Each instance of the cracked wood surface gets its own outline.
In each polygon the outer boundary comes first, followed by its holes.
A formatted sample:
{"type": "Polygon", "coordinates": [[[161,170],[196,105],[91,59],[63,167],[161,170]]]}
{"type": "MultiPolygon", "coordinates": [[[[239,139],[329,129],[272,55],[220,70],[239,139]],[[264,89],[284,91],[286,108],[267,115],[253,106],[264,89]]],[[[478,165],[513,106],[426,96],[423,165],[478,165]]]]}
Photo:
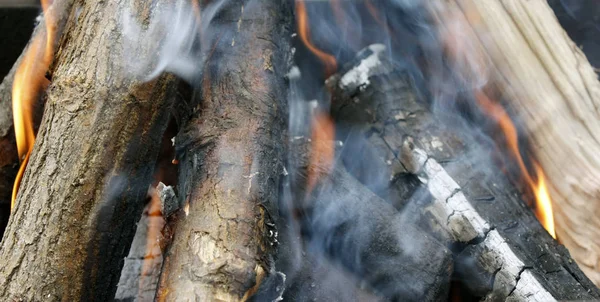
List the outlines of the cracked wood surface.
{"type": "Polygon", "coordinates": [[[20,300],[31,301],[68,300],[105,301],[113,298],[122,262],[134,233],[136,219],[141,213],[155,162],[162,133],[166,127],[175,79],[169,75],[147,83],[141,83],[128,76],[120,58],[122,49],[119,16],[128,5],[129,1],[77,2],[68,15],[68,22],[56,58],[42,121],[35,146],[24,177],[16,204],[0,248],[0,299],[7,301],[20,300]]]}
{"type": "Polygon", "coordinates": [[[600,294],[597,288],[579,269],[566,250],[549,236],[522,200],[523,196],[489,157],[492,151],[470,126],[453,121],[451,117],[433,114],[430,105],[418,99],[409,77],[403,72],[393,70],[383,51],[375,51],[371,48],[362,53],[327,84],[334,90],[333,113],[341,127],[338,134],[346,146],[365,144],[362,148],[342,157],[352,173],[372,190],[400,209],[408,217],[416,217],[415,222],[436,234],[453,249],[455,256],[455,276],[466,285],[471,293],[488,300],[506,299],[519,300],[535,299],[545,301],[550,298],[558,300],[598,299],[600,294]],[[367,71],[368,78],[359,89],[349,90],[337,80],[369,56],[378,56],[382,63],[367,71]],[[383,178],[389,180],[390,188],[375,187],[366,170],[352,160],[358,156],[375,158],[367,164],[379,171],[387,171],[383,178]]]}
{"type": "Polygon", "coordinates": [[[441,3],[438,17],[449,12],[455,13],[473,30],[463,30],[460,37],[475,43],[478,51],[467,55],[484,57],[493,65],[489,66],[500,73],[488,79],[499,87],[508,103],[526,129],[534,154],[546,173],[553,205],[557,237],[568,249],[581,268],[596,285],[600,284],[600,205],[600,83],[594,70],[581,50],[567,36],[547,2],[542,0],[526,1],[507,0],[488,2],[472,0],[457,0],[441,3]]]}
{"type": "Polygon", "coordinates": [[[286,86],[283,76],[287,70],[287,57],[289,53],[289,31],[292,24],[289,4],[284,1],[228,1],[213,22],[222,29],[222,38],[210,42],[214,51],[207,60],[202,81],[199,104],[189,105],[197,109],[190,115],[189,111],[180,112],[183,122],[175,141],[180,166],[179,196],[183,211],[175,222],[172,243],[165,255],[163,271],[159,286],[158,299],[162,301],[238,301],[248,298],[252,288],[271,272],[276,245],[273,226],[278,212],[277,204],[280,181],[282,175],[285,144],[284,132],[286,116],[286,86]]]}

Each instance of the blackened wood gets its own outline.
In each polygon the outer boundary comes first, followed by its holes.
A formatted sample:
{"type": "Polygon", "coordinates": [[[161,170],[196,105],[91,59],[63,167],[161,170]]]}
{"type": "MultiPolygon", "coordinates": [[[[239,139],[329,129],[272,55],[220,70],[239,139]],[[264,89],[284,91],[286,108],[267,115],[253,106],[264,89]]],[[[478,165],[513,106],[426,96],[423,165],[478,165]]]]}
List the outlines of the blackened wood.
{"type": "MultiPolygon", "coordinates": [[[[101,2],[79,2],[68,16],[68,24],[58,52],[43,118],[36,143],[21,185],[16,205],[0,248],[0,299],[36,301],[46,300],[105,301],[113,298],[121,267],[135,230],[135,223],[141,212],[151,178],[161,137],[168,120],[175,80],[173,76],[165,76],[147,83],[142,83],[130,77],[122,59],[121,17],[130,2],[105,1],[101,2]]],[[[135,11],[140,19],[145,19],[151,8],[149,3],[140,0],[135,11]]],[[[54,5],[66,3],[57,0],[54,5]]]]}
{"type": "MultiPolygon", "coordinates": [[[[383,168],[391,180],[389,189],[379,190],[371,188],[403,212],[428,213],[429,219],[417,219],[417,223],[428,227],[454,248],[456,261],[455,277],[461,280],[473,294],[490,299],[518,299],[548,297],[559,300],[598,299],[600,292],[576,265],[566,249],[552,238],[538,222],[523,200],[524,196],[490,159],[488,155],[495,152],[482,136],[478,137],[472,126],[455,116],[432,112],[433,106],[417,97],[409,76],[404,71],[392,71],[392,65],[382,54],[368,50],[329,82],[338,97],[334,99],[334,113],[339,123],[346,126],[339,131],[349,145],[354,141],[366,142],[364,147],[372,159],[371,164],[383,168]],[[359,90],[345,91],[340,79],[371,55],[376,55],[388,69],[371,72],[359,90]],[[463,208],[449,211],[453,205],[463,208]],[[533,288],[531,297],[524,295],[533,288]]],[[[355,166],[354,173],[360,180],[366,170],[355,166]]]]}
{"type": "MultiPolygon", "coordinates": [[[[415,301],[420,300],[435,301],[446,298],[449,289],[452,266],[451,253],[434,236],[421,229],[383,200],[349,174],[340,162],[335,165],[329,173],[323,170],[316,187],[307,199],[298,203],[299,207],[296,211],[301,213],[300,222],[304,239],[309,249],[318,256],[324,256],[332,263],[351,274],[363,283],[378,296],[391,301],[415,301]]],[[[298,168],[299,173],[308,166],[308,159],[303,160],[303,154],[310,154],[310,147],[308,152],[295,140],[291,148],[295,154],[298,163],[306,162],[305,166],[298,168]]]]}
{"type": "Polygon", "coordinates": [[[191,106],[197,109],[192,115],[185,108],[181,114],[182,128],[175,140],[180,168],[179,195],[183,210],[175,221],[173,241],[165,257],[158,295],[160,301],[209,301],[214,300],[233,301],[248,298],[263,278],[271,273],[276,243],[274,236],[278,194],[283,165],[285,143],[284,132],[286,116],[286,84],[283,77],[287,70],[287,58],[290,52],[291,11],[288,1],[269,0],[265,1],[232,1],[225,4],[212,22],[221,30],[220,38],[210,42],[213,50],[207,59],[201,90],[200,104],[191,106]]]}

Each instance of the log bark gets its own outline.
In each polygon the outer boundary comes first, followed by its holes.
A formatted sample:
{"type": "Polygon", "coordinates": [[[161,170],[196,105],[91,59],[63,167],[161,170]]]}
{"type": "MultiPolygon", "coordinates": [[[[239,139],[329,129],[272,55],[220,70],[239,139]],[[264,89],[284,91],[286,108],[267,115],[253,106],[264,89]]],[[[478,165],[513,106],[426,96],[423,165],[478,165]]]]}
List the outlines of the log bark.
{"type": "MultiPolygon", "coordinates": [[[[21,54],[17,59],[0,84],[0,236],[2,235],[10,214],[10,204],[14,181],[19,168],[19,162],[13,125],[12,106],[12,89],[15,73],[18,67],[21,63],[23,57],[32,41],[30,40],[21,54]]],[[[72,4],[73,0],[63,0],[58,2],[51,11],[55,16],[54,20],[58,33],[63,28],[72,4]]],[[[36,125],[33,127],[37,130],[43,109],[43,106],[38,106],[34,112],[36,125]]],[[[43,19],[35,28],[33,32],[32,37],[40,33],[45,25],[43,19]]],[[[19,34],[24,34],[20,30],[19,34]]]]}
{"type": "Polygon", "coordinates": [[[414,217],[414,223],[421,226],[452,247],[455,255],[455,278],[462,281],[473,296],[494,300],[508,299],[545,301],[560,300],[598,299],[600,292],[579,269],[566,250],[549,236],[522,200],[523,196],[507,179],[487,156],[494,151],[473,136],[472,126],[459,124],[451,117],[433,114],[428,102],[417,97],[408,73],[394,69],[386,58],[383,46],[372,46],[361,54],[342,71],[328,81],[334,93],[332,111],[339,125],[338,132],[348,150],[341,154],[342,160],[352,173],[366,185],[372,184],[369,170],[384,171],[384,179],[391,180],[383,190],[381,186],[369,186],[372,190],[400,209],[405,216],[414,217]],[[357,157],[368,164],[366,168],[355,164],[357,157]],[[358,72],[365,73],[355,78],[363,82],[347,81],[358,72]],[[368,70],[359,66],[366,61],[373,63],[368,70]],[[351,148],[359,144],[362,149],[351,148]]]}
{"type": "MultiPolygon", "coordinates": [[[[57,54],[55,67],[37,140],[22,182],[16,204],[0,248],[0,299],[37,301],[46,300],[76,300],[105,301],[113,298],[122,264],[135,230],[136,219],[141,213],[153,170],[160,139],[168,121],[175,81],[173,76],[164,76],[148,83],[142,83],[129,76],[122,60],[122,38],[120,17],[128,6],[125,2],[79,2],[68,15],[68,24],[57,54]]],[[[135,3],[139,19],[146,19],[151,5],[140,1],[135,3]]],[[[144,54],[143,49],[138,49],[140,57],[144,54]]]]}
{"type": "Polygon", "coordinates": [[[239,1],[226,3],[212,22],[222,30],[221,38],[211,42],[212,55],[207,60],[201,87],[200,104],[190,106],[198,109],[190,116],[190,112],[181,112],[183,123],[175,141],[180,166],[179,195],[183,210],[174,227],[175,233],[171,246],[166,254],[158,295],[160,301],[201,300],[239,301],[248,298],[264,277],[273,273],[273,256],[276,246],[274,223],[276,219],[278,194],[283,165],[282,161],[285,148],[284,132],[286,111],[286,87],[283,76],[287,70],[287,57],[290,52],[291,11],[287,1],[239,1]]]}
{"type": "Polygon", "coordinates": [[[600,286],[600,222],[597,218],[600,214],[600,162],[597,155],[600,151],[599,139],[600,127],[599,121],[600,85],[596,74],[583,53],[569,38],[560,25],[546,1],[500,1],[484,4],[478,1],[462,0],[443,3],[437,13],[438,18],[443,19],[441,11],[450,12],[465,24],[461,38],[477,43],[477,53],[472,53],[467,56],[484,57],[492,63],[491,69],[500,73],[489,78],[492,84],[497,85],[527,131],[536,158],[543,168],[550,183],[549,187],[553,203],[557,237],[568,249],[587,276],[600,286]]]}

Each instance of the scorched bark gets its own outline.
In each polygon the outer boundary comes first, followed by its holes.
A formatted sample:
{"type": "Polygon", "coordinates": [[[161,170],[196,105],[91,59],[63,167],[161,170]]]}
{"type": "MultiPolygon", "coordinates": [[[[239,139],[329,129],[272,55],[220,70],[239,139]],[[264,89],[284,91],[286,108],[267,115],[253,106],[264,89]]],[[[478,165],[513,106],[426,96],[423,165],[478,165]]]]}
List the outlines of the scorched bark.
{"type": "MultiPolygon", "coordinates": [[[[206,301],[214,300],[235,301],[251,296],[253,290],[272,269],[272,258],[276,245],[274,223],[277,212],[277,202],[280,179],[283,172],[284,131],[286,111],[286,86],[284,79],[290,47],[288,43],[291,12],[287,1],[269,0],[265,1],[229,1],[213,22],[224,29],[213,47],[214,51],[207,60],[202,83],[200,103],[192,116],[187,118],[175,140],[180,165],[179,190],[183,213],[176,223],[172,245],[166,255],[158,295],[160,300],[175,301],[187,300],[206,301]]],[[[183,112],[182,116],[189,116],[189,112],[183,112]]]]}
{"type": "MultiPolygon", "coordinates": [[[[113,298],[123,259],[126,254],[135,229],[135,222],[142,210],[162,134],[167,123],[175,79],[168,75],[147,83],[142,83],[128,76],[123,61],[121,27],[120,17],[129,3],[125,1],[78,2],[69,15],[68,24],[56,57],[56,63],[37,140],[21,185],[17,201],[0,248],[0,300],[46,301],[50,300],[91,301],[105,301],[113,298]]],[[[136,1],[134,12],[150,12],[152,7],[144,1],[136,1]]],[[[149,17],[139,14],[140,20],[149,17]]],[[[144,50],[137,49],[142,57],[144,50]]]]}

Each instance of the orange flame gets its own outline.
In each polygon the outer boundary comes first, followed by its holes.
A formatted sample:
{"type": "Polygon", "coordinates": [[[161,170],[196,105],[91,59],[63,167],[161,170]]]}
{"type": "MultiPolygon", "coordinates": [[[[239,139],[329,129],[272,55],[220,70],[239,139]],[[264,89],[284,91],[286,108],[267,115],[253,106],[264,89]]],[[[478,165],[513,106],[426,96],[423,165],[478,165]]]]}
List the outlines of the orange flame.
{"type": "Polygon", "coordinates": [[[157,188],[151,187],[148,193],[151,198],[150,202],[145,210],[146,220],[147,226],[145,254],[142,262],[142,266],[140,274],[138,290],[139,288],[138,297],[142,296],[142,291],[147,290],[145,286],[145,279],[150,275],[153,268],[161,261],[162,253],[159,242],[161,236],[161,232],[165,224],[165,220],[161,211],[161,201],[159,195],[159,191],[157,188]]]}
{"type": "Polygon", "coordinates": [[[307,185],[306,193],[310,193],[316,184],[319,175],[324,172],[327,173],[329,172],[333,163],[335,151],[334,144],[335,126],[329,115],[319,112],[314,116],[312,124],[311,145],[311,154],[308,168],[307,185]]]}
{"type": "Polygon", "coordinates": [[[296,16],[298,32],[301,39],[305,46],[322,61],[325,66],[325,72],[327,77],[333,74],[337,69],[337,62],[334,56],[323,51],[318,48],[311,43],[310,38],[310,32],[308,24],[308,18],[305,5],[304,0],[296,0],[296,16]]]}
{"type": "MultiPolygon", "coordinates": [[[[474,95],[480,108],[497,123],[505,138],[509,151],[517,163],[525,182],[535,195],[535,205],[534,212],[539,221],[553,238],[556,238],[552,209],[552,203],[545,180],[543,171],[538,163],[534,161],[535,173],[533,177],[527,168],[521,155],[518,142],[518,132],[509,115],[502,106],[489,98],[481,88],[474,89],[474,95]]],[[[447,11],[441,12],[439,21],[444,24],[445,31],[443,33],[442,41],[451,58],[455,59],[463,74],[476,79],[486,79],[486,62],[482,49],[473,46],[469,41],[465,41],[465,37],[469,37],[468,32],[472,31],[468,23],[478,24],[478,17],[471,8],[466,7],[464,15],[456,11],[447,11]],[[467,61],[471,64],[463,64],[467,61]]]]}
{"type": "Polygon", "coordinates": [[[535,196],[536,202],[534,213],[540,222],[552,237],[556,239],[552,208],[552,202],[545,181],[545,177],[543,171],[537,162],[534,162],[536,173],[538,179],[536,183],[526,167],[518,146],[518,135],[517,130],[508,114],[501,105],[492,102],[483,91],[478,90],[475,94],[479,105],[486,113],[496,121],[503,133],[512,155],[516,160],[526,182],[533,191],[535,196]]]}
{"type": "Polygon", "coordinates": [[[536,209],[535,213],[537,218],[552,237],[556,239],[556,235],[554,223],[552,203],[546,184],[545,180],[545,176],[540,166],[536,162],[535,166],[538,177],[538,181],[537,185],[533,187],[536,198],[536,209]]]}
{"type": "MultiPolygon", "coordinates": [[[[312,120],[311,149],[311,154],[308,169],[306,194],[311,192],[316,184],[319,176],[323,172],[328,173],[333,163],[335,151],[334,144],[335,126],[330,116],[322,111],[317,111],[312,120]]],[[[312,44],[309,37],[310,33],[308,25],[308,19],[304,0],[296,0],[296,17],[299,36],[306,47],[321,60],[325,68],[325,76],[328,77],[337,71],[337,62],[334,56],[323,51],[312,44]]],[[[336,1],[331,4],[341,9],[338,2],[336,1]]]]}
{"type": "Polygon", "coordinates": [[[13,106],[13,117],[18,153],[21,164],[13,187],[13,191],[11,203],[11,209],[13,208],[16,200],[18,189],[33,147],[35,139],[35,135],[33,127],[33,110],[40,93],[48,84],[45,74],[51,63],[54,55],[53,48],[55,36],[55,26],[51,14],[47,14],[49,6],[52,4],[50,0],[42,0],[41,2],[44,13],[45,31],[38,33],[33,39],[16,71],[13,84],[12,96],[13,106]]]}

